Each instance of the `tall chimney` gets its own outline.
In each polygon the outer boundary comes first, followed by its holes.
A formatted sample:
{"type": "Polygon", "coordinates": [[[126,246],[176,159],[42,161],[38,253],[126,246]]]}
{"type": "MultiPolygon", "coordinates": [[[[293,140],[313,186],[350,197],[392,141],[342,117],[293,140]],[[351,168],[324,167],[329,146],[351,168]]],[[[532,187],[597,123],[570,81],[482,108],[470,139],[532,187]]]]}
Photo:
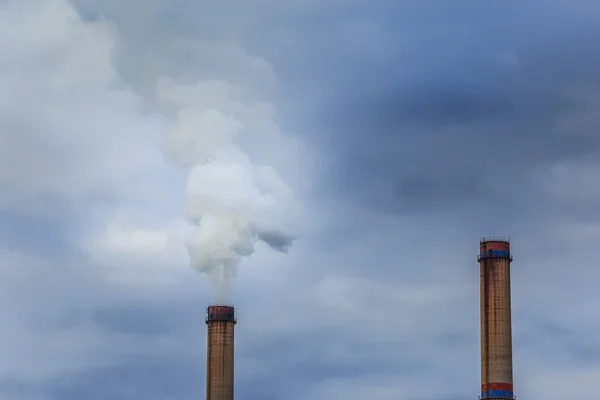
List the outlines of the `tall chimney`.
{"type": "Polygon", "coordinates": [[[513,386],[512,342],[511,319],[510,265],[512,261],[509,239],[501,238],[481,238],[480,243],[480,252],[478,258],[480,266],[481,358],[481,390],[480,399],[514,399],[513,386]]]}
{"type": "Polygon", "coordinates": [[[234,400],[234,327],[236,323],[234,307],[227,305],[212,305],[207,308],[206,324],[208,329],[207,342],[206,395],[206,400],[234,400]]]}

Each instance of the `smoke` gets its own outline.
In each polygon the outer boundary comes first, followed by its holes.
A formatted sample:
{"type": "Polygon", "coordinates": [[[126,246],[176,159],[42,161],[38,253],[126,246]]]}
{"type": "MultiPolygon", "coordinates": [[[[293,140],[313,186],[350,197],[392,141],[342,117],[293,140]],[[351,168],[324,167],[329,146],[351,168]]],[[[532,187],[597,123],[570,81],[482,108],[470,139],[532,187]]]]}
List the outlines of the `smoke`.
{"type": "Polygon", "coordinates": [[[165,154],[172,163],[189,171],[186,194],[185,218],[197,229],[187,239],[185,244],[188,250],[192,267],[210,276],[218,303],[228,301],[231,283],[241,260],[253,254],[257,242],[262,241],[277,251],[286,253],[297,236],[290,226],[290,215],[295,203],[292,190],[281,178],[273,167],[266,165],[254,165],[239,144],[241,138],[252,139],[257,126],[273,126],[272,116],[266,115],[271,119],[257,124],[253,109],[264,108],[264,103],[242,102],[242,90],[225,82],[208,81],[192,87],[175,85],[164,81],[159,87],[159,99],[174,110],[175,121],[165,140],[165,154]]]}

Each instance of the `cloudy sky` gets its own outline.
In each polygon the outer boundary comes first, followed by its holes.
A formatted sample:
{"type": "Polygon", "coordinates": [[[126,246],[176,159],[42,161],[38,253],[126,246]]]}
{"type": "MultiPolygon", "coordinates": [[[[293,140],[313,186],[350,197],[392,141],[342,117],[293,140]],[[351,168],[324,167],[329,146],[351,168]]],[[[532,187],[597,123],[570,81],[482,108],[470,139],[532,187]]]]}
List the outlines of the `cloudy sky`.
{"type": "Polygon", "coordinates": [[[187,171],[170,163],[163,153],[165,136],[177,129],[209,130],[213,127],[185,119],[197,110],[226,108],[234,104],[244,127],[236,142],[254,165],[270,165],[293,191],[301,212],[295,214],[299,236],[286,256],[258,242],[255,253],[240,264],[233,295],[239,322],[236,328],[236,397],[250,400],[475,399],[479,392],[479,274],[476,259],[480,235],[510,236],[515,259],[512,269],[515,390],[519,399],[546,400],[596,396],[600,373],[599,268],[594,262],[600,236],[600,25],[600,6],[596,0],[512,0],[482,5],[480,1],[288,0],[223,1],[159,0],[0,0],[0,367],[0,398],[11,400],[198,399],[204,397],[205,308],[212,300],[208,277],[192,270],[184,242],[191,228],[184,219],[187,171]]]}

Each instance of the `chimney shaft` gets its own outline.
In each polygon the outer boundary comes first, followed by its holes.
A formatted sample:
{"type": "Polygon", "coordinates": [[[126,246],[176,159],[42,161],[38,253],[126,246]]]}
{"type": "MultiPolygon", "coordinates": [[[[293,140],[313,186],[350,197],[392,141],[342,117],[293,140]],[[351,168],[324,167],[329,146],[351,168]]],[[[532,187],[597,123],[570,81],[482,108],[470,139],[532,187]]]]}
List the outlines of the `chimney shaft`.
{"type": "Polygon", "coordinates": [[[206,400],[234,400],[234,327],[236,323],[234,308],[232,306],[220,305],[213,305],[208,307],[207,311],[206,322],[208,330],[207,339],[206,393],[206,400]]]}
{"type": "Polygon", "coordinates": [[[512,342],[511,313],[510,270],[512,259],[509,240],[501,238],[482,238],[480,242],[480,252],[478,258],[480,266],[481,368],[481,392],[480,399],[492,400],[507,399],[514,399],[513,384],[512,342]]]}

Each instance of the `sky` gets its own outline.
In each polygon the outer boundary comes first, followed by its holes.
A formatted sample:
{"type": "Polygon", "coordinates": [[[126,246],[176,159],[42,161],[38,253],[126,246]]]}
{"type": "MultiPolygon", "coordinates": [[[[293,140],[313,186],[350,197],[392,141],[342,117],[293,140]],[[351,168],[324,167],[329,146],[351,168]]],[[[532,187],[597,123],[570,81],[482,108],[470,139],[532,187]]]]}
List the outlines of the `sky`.
{"type": "Polygon", "coordinates": [[[0,8],[0,397],[8,400],[109,399],[188,400],[205,397],[205,307],[214,300],[209,277],[192,269],[185,243],[194,228],[185,218],[189,172],[165,155],[165,138],[176,132],[221,132],[207,121],[193,118],[206,110],[234,111],[243,128],[235,139],[248,168],[263,165],[293,193],[295,211],[288,217],[297,234],[286,254],[257,241],[252,255],[240,260],[230,299],[236,305],[236,397],[249,400],[475,399],[480,389],[478,240],[483,236],[511,236],[515,395],[530,400],[594,397],[600,376],[599,270],[594,262],[600,235],[600,52],[600,4],[591,0],[454,1],[314,0],[197,1],[185,0],[2,0],[0,8]]]}

